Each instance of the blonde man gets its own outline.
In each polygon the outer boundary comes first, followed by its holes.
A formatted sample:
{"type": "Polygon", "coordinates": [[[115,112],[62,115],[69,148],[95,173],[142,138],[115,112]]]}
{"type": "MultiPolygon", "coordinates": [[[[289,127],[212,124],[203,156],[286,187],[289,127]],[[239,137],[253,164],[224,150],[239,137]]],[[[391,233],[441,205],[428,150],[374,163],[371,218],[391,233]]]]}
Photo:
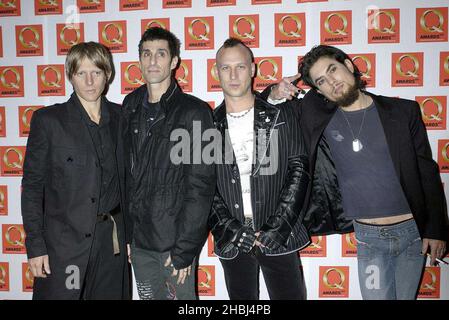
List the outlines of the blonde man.
{"type": "Polygon", "coordinates": [[[47,107],[37,111],[33,115],[24,166],[22,201],[22,216],[27,237],[26,242],[29,266],[35,278],[33,299],[129,299],[128,269],[124,235],[123,202],[123,169],[122,142],[118,134],[121,123],[120,107],[103,97],[114,74],[111,53],[103,46],[94,42],[76,44],[72,47],[66,58],[66,74],[75,91],[67,102],[47,107]]]}

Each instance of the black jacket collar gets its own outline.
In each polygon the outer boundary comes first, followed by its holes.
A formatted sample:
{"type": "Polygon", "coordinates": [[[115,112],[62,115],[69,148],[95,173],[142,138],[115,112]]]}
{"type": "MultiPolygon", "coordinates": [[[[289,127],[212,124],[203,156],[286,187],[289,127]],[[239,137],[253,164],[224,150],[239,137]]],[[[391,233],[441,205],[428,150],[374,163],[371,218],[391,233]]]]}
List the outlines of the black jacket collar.
{"type": "MultiPolygon", "coordinates": [[[[279,108],[275,106],[271,105],[265,101],[260,97],[259,93],[255,93],[255,97],[254,106],[255,110],[254,114],[255,118],[255,123],[260,122],[257,128],[263,128],[267,129],[274,125],[274,121],[277,116],[279,112],[279,108]]],[[[217,126],[223,125],[224,123],[227,128],[226,113],[226,107],[224,99],[223,101],[219,106],[214,109],[214,116],[217,126]]]]}
{"type": "MultiPolygon", "coordinates": [[[[262,99],[258,93],[255,93],[254,109],[254,129],[256,141],[254,141],[254,146],[256,149],[256,162],[253,168],[253,176],[257,173],[261,165],[261,162],[267,151],[270,141],[271,133],[278,119],[280,111],[278,107],[271,105],[262,99]],[[264,145],[256,148],[257,142],[264,142],[264,145]],[[266,136],[263,139],[259,136],[262,134],[266,136]]],[[[216,127],[221,133],[224,138],[227,134],[226,130],[228,127],[226,115],[226,106],[224,100],[214,111],[214,115],[216,127]]],[[[231,148],[224,150],[233,150],[231,148]]],[[[223,142],[227,142],[225,138],[223,142]]],[[[233,159],[235,160],[235,155],[233,159]]]]}

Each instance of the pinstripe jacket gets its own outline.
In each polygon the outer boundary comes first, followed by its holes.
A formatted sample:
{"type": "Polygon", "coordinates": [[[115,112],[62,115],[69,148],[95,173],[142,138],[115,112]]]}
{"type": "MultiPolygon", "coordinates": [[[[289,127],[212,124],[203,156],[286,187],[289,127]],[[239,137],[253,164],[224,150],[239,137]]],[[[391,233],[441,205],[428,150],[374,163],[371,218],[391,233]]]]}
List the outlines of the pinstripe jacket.
{"type": "MultiPolygon", "coordinates": [[[[309,243],[309,236],[302,222],[303,214],[303,206],[309,181],[308,166],[308,159],[299,126],[299,122],[293,108],[287,107],[279,108],[269,104],[256,95],[254,109],[254,129],[255,133],[254,150],[254,160],[250,182],[254,230],[268,232],[282,246],[278,249],[271,251],[266,248],[260,248],[265,255],[280,255],[292,252],[300,249],[309,243]]],[[[238,253],[237,247],[229,245],[233,237],[243,224],[244,219],[242,195],[239,170],[235,159],[227,130],[226,107],[224,102],[214,110],[215,125],[222,137],[222,161],[217,166],[217,188],[209,220],[209,224],[215,241],[215,254],[224,259],[233,259],[238,253]]]]}

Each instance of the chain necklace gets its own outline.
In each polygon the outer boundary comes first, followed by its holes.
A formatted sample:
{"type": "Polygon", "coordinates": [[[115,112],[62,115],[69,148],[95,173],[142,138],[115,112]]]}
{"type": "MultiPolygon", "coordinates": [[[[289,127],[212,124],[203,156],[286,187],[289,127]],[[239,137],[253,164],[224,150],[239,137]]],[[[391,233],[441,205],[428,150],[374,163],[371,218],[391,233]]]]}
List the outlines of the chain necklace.
{"type": "Polygon", "coordinates": [[[362,150],[363,149],[363,145],[359,138],[360,136],[361,131],[363,127],[364,122],[367,108],[364,109],[363,115],[360,127],[358,131],[357,136],[355,136],[351,126],[348,119],[347,118],[344,111],[340,108],[338,108],[346,122],[349,128],[353,139],[352,142],[352,148],[354,152],[358,152],[362,150]]]}
{"type": "Polygon", "coordinates": [[[233,118],[237,119],[242,118],[248,114],[253,108],[254,107],[251,107],[242,114],[240,115],[234,115],[231,113],[227,113],[227,115],[228,115],[232,118],[233,118]]]}

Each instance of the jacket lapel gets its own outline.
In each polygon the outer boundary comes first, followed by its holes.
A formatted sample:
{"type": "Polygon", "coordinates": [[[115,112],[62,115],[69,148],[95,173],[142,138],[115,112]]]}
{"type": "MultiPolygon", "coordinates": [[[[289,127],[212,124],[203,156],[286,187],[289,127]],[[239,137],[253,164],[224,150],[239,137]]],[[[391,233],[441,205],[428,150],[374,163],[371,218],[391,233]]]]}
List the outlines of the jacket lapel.
{"type": "Polygon", "coordinates": [[[97,156],[95,148],[87,127],[82,118],[81,110],[78,108],[83,108],[80,102],[74,93],[73,93],[67,104],[67,111],[66,122],[68,131],[72,133],[68,136],[76,137],[76,141],[74,141],[74,145],[78,145],[81,147],[86,147],[86,151],[88,151],[96,156],[97,156]]]}
{"type": "Polygon", "coordinates": [[[236,159],[231,142],[228,129],[228,125],[226,115],[226,108],[224,100],[214,111],[215,126],[220,133],[222,138],[221,149],[221,163],[225,165],[231,165],[238,170],[236,162],[236,159]]]}
{"type": "MultiPolygon", "coordinates": [[[[276,107],[268,104],[264,102],[256,96],[254,109],[254,127],[255,137],[253,153],[255,156],[255,163],[253,166],[252,175],[255,175],[259,170],[267,153],[273,128],[276,125],[280,110],[276,107]]],[[[225,145],[230,143],[230,139],[228,131],[228,127],[226,117],[226,107],[224,101],[214,110],[215,123],[216,127],[220,132],[223,140],[222,145],[223,154],[222,155],[223,164],[230,164],[229,159],[232,159],[233,167],[236,167],[235,157],[232,145],[225,145]]]]}
{"type": "Polygon", "coordinates": [[[255,138],[254,145],[255,165],[253,166],[253,170],[252,175],[256,175],[260,168],[266,155],[270,142],[272,131],[277,122],[278,117],[280,112],[279,108],[270,105],[262,101],[256,96],[255,104],[254,117],[254,126],[255,138]]]}
{"type": "Polygon", "coordinates": [[[399,177],[400,170],[399,165],[399,153],[400,147],[396,144],[398,143],[397,134],[397,130],[400,126],[400,122],[395,117],[392,112],[392,108],[390,108],[382,102],[379,96],[374,95],[366,92],[374,101],[377,109],[384,132],[392,160],[396,171],[399,177]]]}
{"type": "Polygon", "coordinates": [[[116,150],[117,152],[117,145],[119,129],[119,115],[112,109],[114,108],[109,108],[109,106],[108,102],[105,97],[104,99],[103,97],[102,104],[102,108],[108,108],[109,114],[109,127],[110,135],[115,152],[116,150]]]}

